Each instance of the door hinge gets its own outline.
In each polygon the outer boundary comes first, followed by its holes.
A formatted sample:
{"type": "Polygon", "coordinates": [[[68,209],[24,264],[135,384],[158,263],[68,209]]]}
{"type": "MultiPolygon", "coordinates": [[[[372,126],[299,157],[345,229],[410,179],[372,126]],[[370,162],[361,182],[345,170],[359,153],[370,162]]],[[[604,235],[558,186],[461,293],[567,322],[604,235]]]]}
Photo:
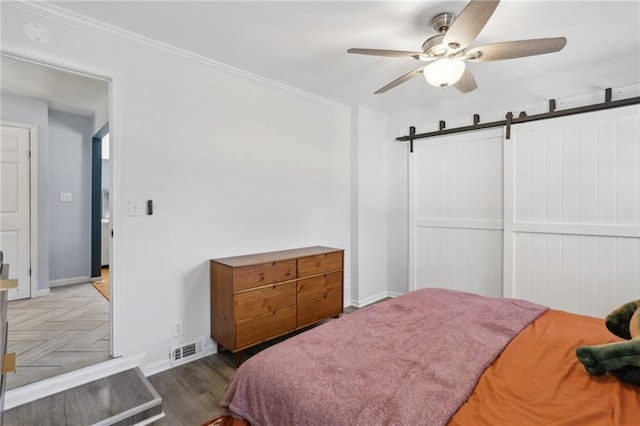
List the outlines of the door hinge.
{"type": "Polygon", "coordinates": [[[31,276],[32,272],[31,267],[29,270],[29,276],[31,276]]]}

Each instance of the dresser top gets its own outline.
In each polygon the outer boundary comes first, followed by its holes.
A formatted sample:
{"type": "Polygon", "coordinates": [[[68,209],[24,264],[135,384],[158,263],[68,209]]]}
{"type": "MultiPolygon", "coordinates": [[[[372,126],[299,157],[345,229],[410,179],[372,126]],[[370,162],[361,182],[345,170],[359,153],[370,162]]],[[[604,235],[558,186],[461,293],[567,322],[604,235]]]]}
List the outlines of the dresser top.
{"type": "Polygon", "coordinates": [[[212,259],[211,261],[223,264],[228,266],[235,267],[247,266],[256,264],[272,262],[297,258],[344,251],[343,249],[333,248],[321,246],[314,246],[312,247],[308,247],[293,249],[253,254],[238,256],[224,258],[212,259]]]}

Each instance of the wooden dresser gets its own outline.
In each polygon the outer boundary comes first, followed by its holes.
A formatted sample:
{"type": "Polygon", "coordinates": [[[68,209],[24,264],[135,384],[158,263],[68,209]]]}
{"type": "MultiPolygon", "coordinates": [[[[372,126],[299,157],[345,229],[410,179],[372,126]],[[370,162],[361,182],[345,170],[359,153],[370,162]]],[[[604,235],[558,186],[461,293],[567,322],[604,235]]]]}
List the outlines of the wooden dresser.
{"type": "Polygon", "coordinates": [[[343,280],[344,250],[319,246],[210,260],[211,288],[211,336],[218,344],[219,351],[225,348],[234,353],[268,340],[331,317],[337,317],[343,310],[343,280]]]}

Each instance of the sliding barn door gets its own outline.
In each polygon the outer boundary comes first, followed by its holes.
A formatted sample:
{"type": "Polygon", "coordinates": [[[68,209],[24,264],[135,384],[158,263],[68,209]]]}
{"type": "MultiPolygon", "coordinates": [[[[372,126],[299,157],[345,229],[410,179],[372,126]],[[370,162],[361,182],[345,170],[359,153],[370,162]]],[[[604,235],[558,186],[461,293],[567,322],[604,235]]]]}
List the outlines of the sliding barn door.
{"type": "Polygon", "coordinates": [[[459,134],[415,141],[409,164],[409,252],[409,288],[443,287],[492,296],[505,296],[525,299],[567,311],[602,317],[621,304],[640,298],[640,107],[634,106],[521,124],[512,126],[510,140],[503,139],[503,129],[459,134]]]}
{"type": "Polygon", "coordinates": [[[493,296],[502,296],[502,216],[503,204],[502,143],[502,129],[459,134],[415,141],[409,164],[410,241],[409,280],[409,290],[431,287],[449,288],[493,296]]]}
{"type": "Polygon", "coordinates": [[[505,141],[504,182],[504,270],[505,296],[527,299],[560,309],[597,316],[605,315],[618,305],[640,297],[640,179],[639,122],[640,108],[634,106],[513,126],[511,139],[505,141]]]}

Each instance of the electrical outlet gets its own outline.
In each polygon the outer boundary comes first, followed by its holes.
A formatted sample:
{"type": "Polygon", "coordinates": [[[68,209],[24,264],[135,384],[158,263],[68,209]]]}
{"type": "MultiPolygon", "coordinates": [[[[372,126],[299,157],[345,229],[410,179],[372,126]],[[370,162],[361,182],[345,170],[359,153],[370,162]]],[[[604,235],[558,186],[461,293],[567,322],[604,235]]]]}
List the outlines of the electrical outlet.
{"type": "Polygon", "coordinates": [[[181,320],[177,321],[174,321],[172,325],[173,327],[173,337],[178,337],[183,335],[183,321],[181,320]]]}

